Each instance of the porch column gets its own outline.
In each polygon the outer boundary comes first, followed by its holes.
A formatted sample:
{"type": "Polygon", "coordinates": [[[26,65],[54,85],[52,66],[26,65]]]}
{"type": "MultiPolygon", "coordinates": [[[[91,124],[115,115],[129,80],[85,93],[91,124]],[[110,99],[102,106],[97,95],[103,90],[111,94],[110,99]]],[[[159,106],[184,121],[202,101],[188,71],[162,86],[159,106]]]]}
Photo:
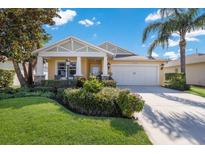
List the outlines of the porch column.
{"type": "Polygon", "coordinates": [[[36,75],[38,76],[42,76],[44,75],[43,72],[44,74],[43,70],[43,66],[44,68],[43,63],[43,58],[40,56],[37,57],[36,71],[36,75]]]}
{"type": "Polygon", "coordinates": [[[103,72],[102,76],[105,78],[109,76],[108,73],[108,65],[107,56],[104,56],[103,61],[103,72]]]}
{"type": "Polygon", "coordinates": [[[42,80],[45,80],[44,69],[43,61],[43,57],[39,56],[37,58],[36,71],[36,75],[34,76],[34,80],[35,84],[39,84],[42,80]]]}
{"type": "Polygon", "coordinates": [[[82,75],[81,66],[81,57],[79,56],[77,57],[76,70],[76,75],[74,76],[84,76],[82,75]]]}

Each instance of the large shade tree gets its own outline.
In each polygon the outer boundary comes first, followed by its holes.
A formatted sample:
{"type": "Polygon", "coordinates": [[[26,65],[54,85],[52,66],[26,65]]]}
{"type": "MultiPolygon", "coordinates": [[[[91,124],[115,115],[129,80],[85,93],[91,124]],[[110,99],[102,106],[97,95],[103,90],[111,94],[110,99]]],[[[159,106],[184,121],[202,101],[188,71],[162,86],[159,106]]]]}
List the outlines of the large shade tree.
{"type": "Polygon", "coordinates": [[[32,85],[33,81],[33,69],[36,63],[35,57],[31,54],[33,50],[41,47],[44,42],[48,40],[50,36],[43,27],[47,24],[50,25],[54,25],[55,23],[53,20],[54,17],[59,17],[57,13],[59,9],[29,9],[26,8],[22,9],[0,9],[0,60],[1,62],[7,59],[12,61],[18,78],[20,82],[21,86],[27,86],[32,85]],[[20,65],[22,65],[24,74],[21,73],[20,65]]]}
{"type": "Polygon", "coordinates": [[[181,72],[185,74],[186,71],[185,66],[185,53],[187,41],[186,42],[186,37],[187,33],[203,28],[205,24],[205,13],[202,13],[203,10],[193,8],[187,9],[167,8],[165,9],[160,9],[160,14],[162,18],[161,20],[153,23],[151,23],[144,29],[142,41],[144,44],[146,40],[147,40],[150,33],[156,33],[157,35],[156,39],[151,43],[148,49],[148,52],[149,56],[152,56],[152,53],[155,48],[159,45],[161,45],[164,50],[165,46],[167,49],[169,46],[169,40],[174,37],[173,34],[178,34],[179,38],[180,61],[181,72]]]}

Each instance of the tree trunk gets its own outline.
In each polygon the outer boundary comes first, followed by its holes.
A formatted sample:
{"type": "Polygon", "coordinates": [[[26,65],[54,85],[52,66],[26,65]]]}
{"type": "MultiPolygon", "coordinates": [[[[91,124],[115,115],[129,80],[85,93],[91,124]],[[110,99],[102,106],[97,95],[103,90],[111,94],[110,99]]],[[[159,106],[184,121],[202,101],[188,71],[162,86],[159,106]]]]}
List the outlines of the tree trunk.
{"type": "Polygon", "coordinates": [[[28,85],[32,87],[33,85],[33,69],[32,60],[29,60],[28,71],[28,78],[27,82],[28,80],[28,85]]]}
{"type": "Polygon", "coordinates": [[[25,81],[26,80],[28,80],[28,74],[26,66],[26,62],[24,62],[22,63],[24,74],[25,81]]]}
{"type": "Polygon", "coordinates": [[[27,85],[27,84],[24,77],[23,76],[21,72],[20,68],[18,64],[15,60],[12,60],[15,71],[17,75],[19,81],[22,87],[28,86],[27,85]]]}
{"type": "Polygon", "coordinates": [[[179,44],[180,50],[180,61],[181,73],[184,73],[185,75],[185,82],[186,80],[186,62],[185,57],[186,59],[185,54],[186,44],[185,33],[182,33],[180,36],[180,40],[179,44]]]}

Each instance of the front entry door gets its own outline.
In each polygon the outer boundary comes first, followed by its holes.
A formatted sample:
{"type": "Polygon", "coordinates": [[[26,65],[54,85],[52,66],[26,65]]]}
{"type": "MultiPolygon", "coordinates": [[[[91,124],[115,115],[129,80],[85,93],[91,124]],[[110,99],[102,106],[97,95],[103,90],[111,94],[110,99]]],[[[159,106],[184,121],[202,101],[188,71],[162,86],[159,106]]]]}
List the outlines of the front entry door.
{"type": "Polygon", "coordinates": [[[91,68],[90,73],[93,75],[98,75],[100,71],[100,69],[99,65],[91,65],[91,68]]]}

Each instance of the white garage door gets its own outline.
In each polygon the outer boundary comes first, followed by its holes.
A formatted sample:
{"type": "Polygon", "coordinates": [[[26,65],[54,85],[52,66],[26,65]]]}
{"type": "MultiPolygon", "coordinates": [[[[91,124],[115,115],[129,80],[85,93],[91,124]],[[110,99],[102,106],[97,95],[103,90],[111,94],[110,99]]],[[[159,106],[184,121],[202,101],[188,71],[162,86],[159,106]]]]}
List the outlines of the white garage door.
{"type": "Polygon", "coordinates": [[[136,64],[132,65],[134,64],[113,64],[112,67],[112,75],[113,79],[117,82],[118,85],[159,85],[159,66],[157,65],[143,64],[145,65],[136,64]]]}

